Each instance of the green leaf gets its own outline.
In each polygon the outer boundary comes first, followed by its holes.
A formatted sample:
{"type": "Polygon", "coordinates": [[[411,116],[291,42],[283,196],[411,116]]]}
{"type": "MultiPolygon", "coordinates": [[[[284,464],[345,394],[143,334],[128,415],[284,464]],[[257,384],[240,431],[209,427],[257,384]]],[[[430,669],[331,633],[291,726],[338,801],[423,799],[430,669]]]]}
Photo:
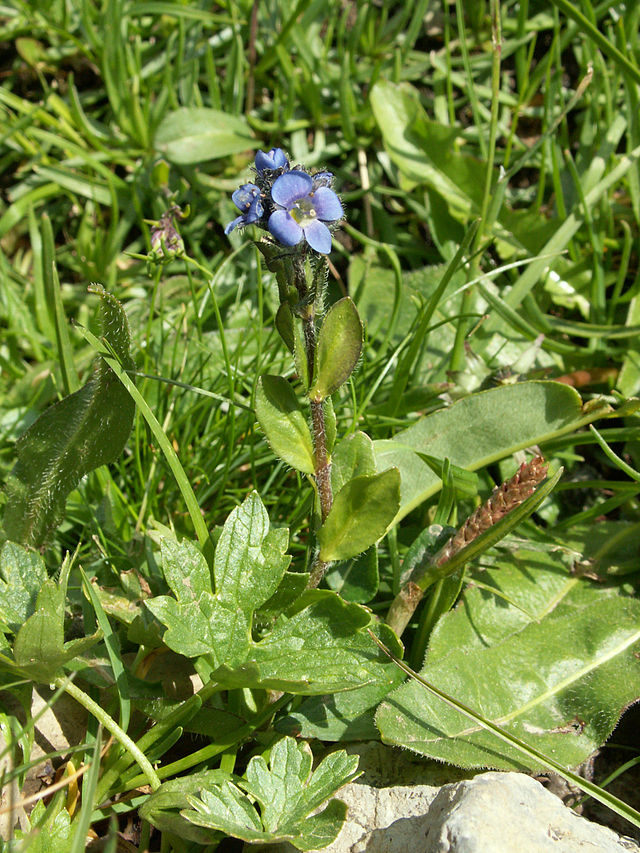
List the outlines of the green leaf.
{"type": "Polygon", "coordinates": [[[397,468],[389,468],[379,474],[358,476],[348,481],[336,495],[331,509],[318,534],[318,541],[320,549],[320,559],[325,562],[347,559],[362,552],[381,538],[397,513],[400,499],[400,475],[397,468]]]}
{"type": "Polygon", "coordinates": [[[267,439],[275,454],[293,468],[307,474],[313,474],[315,469],[312,439],[306,418],[293,389],[287,380],[279,376],[266,375],[261,377],[257,388],[255,406],[256,416],[267,439]]]}
{"type": "Polygon", "coordinates": [[[480,161],[467,155],[457,153],[454,143],[459,134],[459,129],[445,126],[429,119],[421,104],[418,91],[408,83],[394,83],[379,81],[373,87],[370,95],[372,110],[390,157],[410,184],[425,184],[435,190],[446,200],[452,214],[459,219],[466,219],[475,208],[479,209],[481,199],[483,166],[480,161]]]}
{"type": "Polygon", "coordinates": [[[233,666],[244,661],[248,652],[253,610],[268,600],[278,587],[284,575],[290,559],[284,552],[288,542],[288,532],[283,529],[269,530],[268,517],[258,495],[252,492],[230,515],[225,524],[216,549],[214,562],[215,596],[212,590],[209,570],[202,554],[194,544],[186,541],[179,543],[169,539],[162,540],[163,566],[166,579],[175,597],[161,596],[145,601],[146,607],[168,628],[163,640],[172,650],[189,657],[211,654],[217,666],[223,662],[233,666]]]}
{"type": "MultiPolygon", "coordinates": [[[[17,462],[7,481],[7,502],[3,522],[7,537],[18,542],[38,546],[42,544],[63,515],[67,495],[88,472],[119,457],[130,433],[134,414],[134,403],[104,359],[98,359],[92,376],[85,386],[47,409],[17,442],[17,462]]],[[[101,297],[103,330],[106,340],[126,368],[133,366],[129,351],[130,342],[128,323],[123,308],[117,300],[96,284],[91,289],[101,297]]]]}
{"type": "Polygon", "coordinates": [[[283,528],[269,529],[269,519],[258,493],[252,492],[240,506],[233,510],[226,522],[216,548],[214,563],[214,573],[217,598],[234,604],[248,614],[268,600],[276,591],[290,562],[290,557],[284,553],[288,545],[288,531],[283,528]]]}
{"type": "Polygon", "coordinates": [[[453,465],[469,470],[476,470],[510,455],[516,450],[543,443],[561,435],[572,432],[610,411],[606,403],[583,408],[579,394],[572,388],[560,383],[531,381],[502,386],[468,396],[449,407],[426,416],[390,440],[374,441],[378,469],[393,465],[399,469],[401,477],[401,500],[395,523],[440,489],[441,482],[430,466],[419,457],[421,453],[442,459],[448,458],[453,465]]]}
{"type": "Polygon", "coordinates": [[[261,843],[288,841],[300,850],[318,849],[328,845],[337,837],[346,815],[346,806],[334,800],[317,814],[310,814],[320,807],[342,786],[357,776],[358,756],[349,756],[343,751],[331,753],[312,773],[312,752],[306,743],[298,743],[292,738],[286,737],[272,747],[268,764],[262,756],[254,756],[247,765],[246,778],[203,789],[198,797],[186,795],[192,809],[183,809],[181,813],[185,819],[199,826],[219,831],[248,842],[261,843]],[[260,808],[259,813],[251,800],[256,801],[260,808]]]}
{"type": "Polygon", "coordinates": [[[342,439],[336,446],[331,461],[331,481],[333,494],[337,494],[346,483],[355,477],[365,475],[372,475],[376,473],[376,462],[374,452],[373,443],[369,436],[359,431],[342,439]]]}
{"type": "Polygon", "coordinates": [[[14,656],[16,664],[32,679],[44,683],[51,683],[59,673],[63,665],[79,655],[84,653],[102,638],[102,631],[98,630],[94,634],[64,643],[64,623],[66,576],[63,574],[60,584],[51,579],[45,581],[37,597],[35,612],[28,618],[17,633],[14,645],[14,656]]]}
{"type": "MultiPolygon", "coordinates": [[[[547,611],[518,596],[528,610],[506,605],[503,597],[483,616],[486,604],[465,594],[465,605],[442,616],[433,634],[433,653],[430,648],[421,674],[426,680],[538,750],[566,766],[577,766],[609,737],[623,709],[638,696],[640,689],[640,662],[638,658],[640,602],[628,598],[604,596],[562,615],[555,616],[548,581],[543,595],[537,594],[537,599],[547,598],[547,611]]],[[[468,724],[470,719],[411,681],[384,699],[375,719],[385,742],[402,745],[422,754],[466,767],[495,767],[501,769],[538,769],[539,763],[529,763],[521,753],[481,727],[468,724]]],[[[560,578],[567,586],[574,579],[560,578]]]]}
{"type": "Polygon", "coordinates": [[[321,400],[333,394],[349,377],[355,368],[362,350],[363,328],[355,305],[349,297],[345,297],[332,305],[325,317],[319,333],[316,360],[316,374],[313,386],[309,393],[312,399],[321,400]]]}
{"type": "Polygon", "coordinates": [[[235,667],[222,666],[211,675],[220,685],[230,689],[240,687],[263,688],[310,695],[357,688],[367,681],[372,659],[378,658],[386,666],[384,659],[376,654],[376,648],[365,628],[371,624],[371,613],[363,607],[346,602],[334,593],[326,590],[309,590],[295,603],[295,610],[279,617],[270,633],[261,641],[252,645],[246,663],[235,667]]]}
{"type": "Polygon", "coordinates": [[[243,117],[230,115],[216,109],[182,107],[168,113],[164,116],[157,130],[154,142],[156,149],[171,162],[179,164],[192,164],[225,157],[251,149],[255,142],[252,131],[243,117]]]}
{"type": "MultiPolygon", "coordinates": [[[[62,796],[52,801],[46,808],[42,801],[38,802],[27,820],[27,827],[16,832],[14,842],[8,842],[7,853],[27,851],[31,853],[70,853],[74,834],[71,824],[71,818],[65,806],[65,801],[62,796]]],[[[0,840],[0,850],[5,850],[0,840]]]]}
{"type": "Polygon", "coordinates": [[[5,542],[0,552],[0,575],[4,578],[0,582],[0,627],[5,631],[17,632],[29,616],[34,613],[38,594],[47,578],[45,563],[40,555],[12,542],[5,542]]]}
{"type": "MultiPolygon", "coordinates": [[[[317,738],[323,741],[377,740],[380,736],[374,722],[375,710],[382,699],[403,682],[404,676],[400,668],[387,666],[384,660],[372,658],[365,663],[368,674],[362,681],[362,685],[354,689],[306,698],[296,709],[275,724],[276,731],[304,738],[317,738]]],[[[378,623],[371,629],[384,645],[398,657],[402,656],[402,646],[393,632],[386,625],[378,623]]]]}
{"type": "Polygon", "coordinates": [[[377,546],[373,545],[361,554],[351,559],[331,566],[324,577],[328,586],[339,594],[345,600],[364,604],[372,600],[378,591],[379,583],[378,556],[377,546]]]}
{"type": "Polygon", "coordinates": [[[140,816],[162,832],[172,833],[181,838],[201,844],[209,844],[222,839],[222,835],[214,836],[210,829],[203,829],[184,819],[180,814],[181,810],[189,807],[188,796],[224,783],[232,777],[218,768],[190,774],[164,783],[152,794],[145,801],[139,809],[140,816]]]}
{"type": "Polygon", "coordinates": [[[360,605],[348,603],[328,590],[309,590],[300,595],[306,576],[297,577],[286,574],[289,557],[283,554],[287,544],[288,532],[282,529],[269,530],[268,517],[258,496],[254,493],[232,512],[225,524],[216,549],[214,564],[216,591],[212,592],[206,562],[194,544],[165,539],[163,543],[163,568],[173,595],[156,597],[145,601],[145,606],[167,627],[163,640],[172,650],[189,657],[206,656],[212,679],[225,688],[250,687],[279,690],[310,695],[358,687],[369,679],[368,667],[372,660],[381,659],[384,667],[393,665],[382,658],[365,629],[371,622],[371,613],[360,605]],[[258,643],[252,639],[251,630],[254,617],[263,629],[272,628],[258,643]],[[272,610],[279,600],[288,608],[285,613],[272,610]]]}

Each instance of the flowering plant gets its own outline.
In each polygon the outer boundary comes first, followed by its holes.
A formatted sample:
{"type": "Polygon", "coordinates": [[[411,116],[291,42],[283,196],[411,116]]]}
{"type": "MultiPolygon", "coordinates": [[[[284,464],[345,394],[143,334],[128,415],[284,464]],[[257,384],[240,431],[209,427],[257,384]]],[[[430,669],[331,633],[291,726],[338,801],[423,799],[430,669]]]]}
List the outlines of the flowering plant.
{"type": "Polygon", "coordinates": [[[299,165],[291,171],[288,159],[282,149],[272,148],[269,152],[259,151],[255,159],[256,182],[241,185],[232,195],[232,200],[241,213],[225,227],[225,234],[231,233],[235,228],[253,224],[269,232],[276,241],[287,247],[300,246],[303,250],[308,246],[317,253],[327,255],[331,250],[331,232],[343,215],[342,205],[332,186],[334,178],[332,173],[325,171],[312,174],[299,165]]]}

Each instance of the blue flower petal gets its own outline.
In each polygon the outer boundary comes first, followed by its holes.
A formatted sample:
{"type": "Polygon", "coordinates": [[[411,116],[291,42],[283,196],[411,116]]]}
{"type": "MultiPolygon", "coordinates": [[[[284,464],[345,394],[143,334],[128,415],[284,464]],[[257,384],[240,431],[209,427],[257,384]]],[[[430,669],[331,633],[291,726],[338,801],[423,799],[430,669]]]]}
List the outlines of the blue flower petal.
{"type": "Polygon", "coordinates": [[[325,254],[329,254],[332,246],[331,233],[325,224],[317,220],[314,220],[304,227],[304,235],[311,248],[320,253],[325,254]]]}
{"type": "Polygon", "coordinates": [[[260,197],[258,195],[251,203],[250,207],[245,216],[246,220],[246,224],[251,224],[259,220],[263,216],[264,208],[260,197]]]}
{"type": "Polygon", "coordinates": [[[313,183],[311,177],[305,173],[297,170],[292,170],[278,177],[274,183],[272,189],[272,200],[283,207],[291,207],[296,201],[309,195],[313,188],[313,183]]]}
{"type": "Polygon", "coordinates": [[[292,246],[297,244],[303,239],[303,230],[291,217],[286,210],[276,210],[271,215],[268,222],[268,228],[272,235],[281,243],[286,246],[292,246]]]}
{"type": "Polygon", "coordinates": [[[235,228],[242,224],[245,224],[245,216],[241,215],[228,224],[227,225],[224,230],[224,234],[227,235],[231,233],[235,228]]]}
{"type": "Polygon", "coordinates": [[[335,192],[327,187],[320,186],[313,195],[313,206],[319,219],[326,221],[334,221],[340,219],[343,215],[343,208],[335,192]]]}

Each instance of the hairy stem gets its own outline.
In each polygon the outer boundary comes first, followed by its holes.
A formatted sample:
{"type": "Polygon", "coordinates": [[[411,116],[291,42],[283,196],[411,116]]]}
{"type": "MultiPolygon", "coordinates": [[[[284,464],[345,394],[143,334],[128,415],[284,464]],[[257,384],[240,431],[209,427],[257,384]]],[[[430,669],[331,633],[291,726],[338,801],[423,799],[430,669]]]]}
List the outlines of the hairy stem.
{"type": "MultiPolygon", "coordinates": [[[[314,474],[319,497],[321,521],[325,521],[331,509],[332,504],[331,465],[327,449],[325,417],[322,400],[310,400],[314,454],[314,474]]],[[[321,288],[318,284],[320,276],[314,275],[312,299],[309,298],[309,289],[304,264],[301,259],[294,265],[295,275],[295,284],[301,299],[307,301],[302,317],[303,330],[308,370],[309,382],[313,381],[316,347],[316,318],[321,298],[321,288]]],[[[313,564],[309,581],[309,587],[314,588],[319,586],[328,565],[316,557],[313,564]]]]}

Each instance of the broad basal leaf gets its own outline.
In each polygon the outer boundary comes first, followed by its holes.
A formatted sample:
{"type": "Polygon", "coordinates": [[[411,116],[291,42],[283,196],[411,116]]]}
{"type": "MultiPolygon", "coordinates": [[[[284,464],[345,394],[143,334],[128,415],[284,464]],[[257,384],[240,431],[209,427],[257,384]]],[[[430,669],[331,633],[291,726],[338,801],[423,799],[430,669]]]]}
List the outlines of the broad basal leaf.
{"type": "Polygon", "coordinates": [[[502,386],[466,397],[451,406],[424,417],[389,440],[374,441],[378,470],[393,465],[399,469],[401,477],[401,500],[396,522],[418,505],[439,490],[441,482],[430,466],[419,455],[424,454],[441,459],[448,458],[453,465],[469,470],[476,470],[505,457],[517,450],[536,445],[574,431],[610,411],[606,404],[583,408],[579,394],[573,388],[560,383],[531,381],[502,386]]]}
{"type": "MultiPolygon", "coordinates": [[[[9,539],[25,544],[40,546],[62,516],[68,494],[86,473],[119,457],[131,430],[134,413],[134,402],[106,362],[99,358],[91,378],[84,387],[56,403],[44,412],[17,442],[17,462],[7,480],[7,503],[2,524],[9,539]]],[[[125,367],[134,367],[129,352],[130,340],[127,318],[120,303],[100,286],[94,284],[91,289],[101,297],[104,337],[125,367]]]]}
{"type": "Polygon", "coordinates": [[[324,848],[336,838],[346,815],[345,805],[335,800],[317,814],[309,814],[324,803],[342,786],[357,776],[358,756],[349,756],[343,751],[333,753],[323,760],[312,774],[312,752],[306,743],[298,743],[293,739],[287,737],[273,745],[268,764],[262,756],[254,756],[249,762],[244,778],[203,789],[198,797],[186,795],[192,809],[182,809],[181,814],[190,823],[255,843],[288,841],[301,851],[324,848]],[[243,791],[258,803],[258,809],[243,791]]]}
{"type": "MultiPolygon", "coordinates": [[[[569,768],[581,763],[608,738],[623,710],[640,696],[640,601],[616,596],[596,601],[562,616],[546,615],[491,645],[486,642],[469,647],[458,618],[445,639],[452,652],[431,664],[429,653],[420,674],[428,681],[517,737],[569,768]]],[[[418,682],[410,681],[383,701],[375,719],[385,742],[404,746],[422,754],[466,767],[494,767],[502,769],[539,769],[526,765],[524,756],[424,689],[418,682]]],[[[460,610],[444,615],[438,627],[441,645],[449,618],[457,615],[460,610]]]]}
{"type": "Polygon", "coordinates": [[[166,113],[159,125],[154,140],[155,148],[171,162],[181,164],[192,164],[225,157],[251,149],[254,145],[254,138],[251,129],[244,118],[206,107],[181,107],[170,112],[166,113]]]}

